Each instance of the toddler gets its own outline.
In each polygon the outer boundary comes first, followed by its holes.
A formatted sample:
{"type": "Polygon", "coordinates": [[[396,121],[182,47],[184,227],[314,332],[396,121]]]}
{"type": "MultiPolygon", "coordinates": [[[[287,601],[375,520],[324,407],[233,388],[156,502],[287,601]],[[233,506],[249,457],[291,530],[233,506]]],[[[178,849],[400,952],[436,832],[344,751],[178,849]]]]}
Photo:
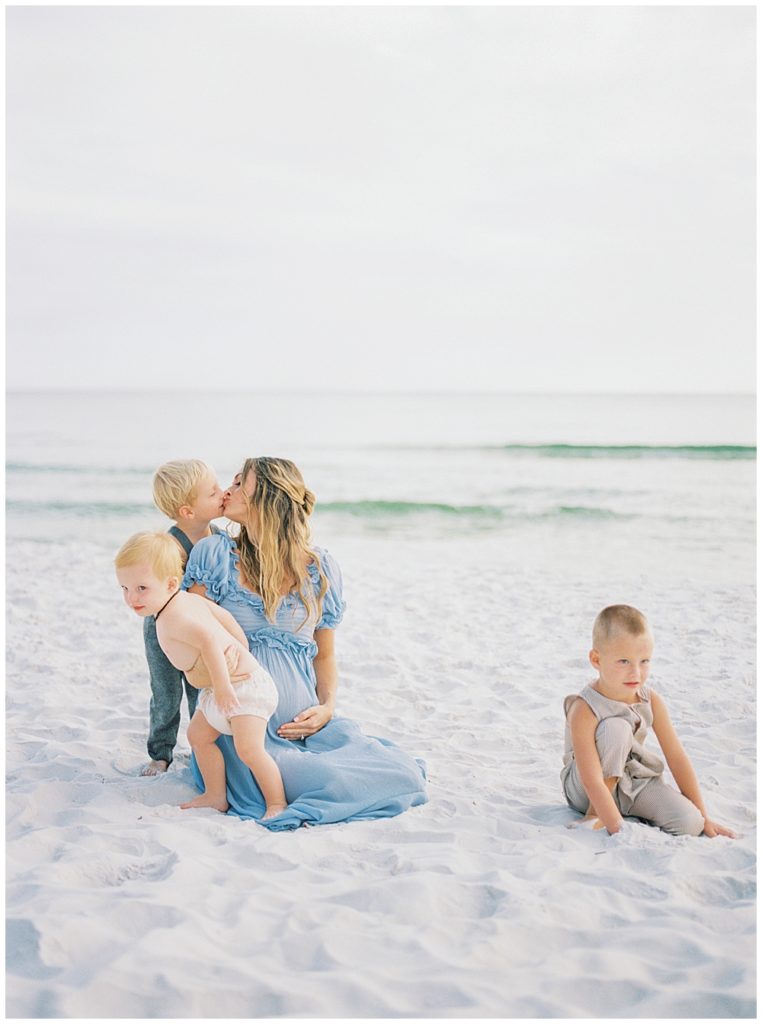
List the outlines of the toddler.
{"type": "Polygon", "coordinates": [[[166,533],[139,533],[130,538],[120,549],[115,558],[116,574],[127,604],[141,617],[154,616],[158,642],[172,665],[184,673],[188,682],[202,691],[187,733],[204,781],[205,793],[181,807],[212,807],[224,813],[228,808],[223,756],[215,742],[221,733],[232,735],[237,754],[253,773],[266,802],[265,820],[280,814],[287,805],[280,771],[264,745],[267,722],[277,706],[278,696],[273,680],[250,653],[242,630],[231,614],[203,597],[181,590],[182,558],[177,543],[166,533]]]}
{"type": "Polygon", "coordinates": [[[565,699],[566,730],[564,762],[561,778],[567,802],[592,822],[592,828],[605,828],[611,835],[622,829],[623,815],[637,817],[674,835],[736,836],[733,832],[708,818],[695,772],[672,724],[663,698],[646,686],[654,642],[644,615],[629,605],[613,605],[602,610],[595,620],[589,661],[598,672],[597,681],[565,699]],[[663,760],[643,746],[648,728],[652,727],[680,793],[663,781],[663,760]]]}

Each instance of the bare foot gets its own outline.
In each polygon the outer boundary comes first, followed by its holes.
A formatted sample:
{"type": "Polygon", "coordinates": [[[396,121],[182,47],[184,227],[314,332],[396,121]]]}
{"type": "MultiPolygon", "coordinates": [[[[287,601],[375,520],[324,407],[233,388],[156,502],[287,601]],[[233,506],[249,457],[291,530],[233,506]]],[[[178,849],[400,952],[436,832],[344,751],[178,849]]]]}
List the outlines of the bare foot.
{"type": "Polygon", "coordinates": [[[148,765],[143,767],[140,772],[140,776],[155,776],[164,773],[168,770],[168,762],[164,760],[151,760],[148,765]]]}
{"type": "Polygon", "coordinates": [[[225,797],[217,798],[204,794],[189,802],[179,805],[181,809],[204,808],[209,807],[216,809],[221,813],[226,813],[229,808],[229,803],[225,797]]]}
{"type": "Polygon", "coordinates": [[[266,812],[263,816],[262,820],[267,820],[275,817],[282,813],[287,808],[288,804],[282,803],[284,804],[272,804],[267,807],[266,812]]]}

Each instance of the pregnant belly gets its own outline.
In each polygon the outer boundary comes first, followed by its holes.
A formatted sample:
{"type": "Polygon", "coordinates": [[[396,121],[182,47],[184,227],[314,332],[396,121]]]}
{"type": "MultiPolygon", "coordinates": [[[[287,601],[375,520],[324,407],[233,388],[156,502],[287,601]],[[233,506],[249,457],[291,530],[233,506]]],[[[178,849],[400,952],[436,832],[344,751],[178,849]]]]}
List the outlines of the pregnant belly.
{"type": "Polygon", "coordinates": [[[293,720],[295,715],[317,702],[314,673],[311,660],[305,653],[286,651],[264,645],[252,644],[251,650],[257,660],[270,674],[275,684],[278,694],[278,705],[272,720],[277,725],[293,720]]]}

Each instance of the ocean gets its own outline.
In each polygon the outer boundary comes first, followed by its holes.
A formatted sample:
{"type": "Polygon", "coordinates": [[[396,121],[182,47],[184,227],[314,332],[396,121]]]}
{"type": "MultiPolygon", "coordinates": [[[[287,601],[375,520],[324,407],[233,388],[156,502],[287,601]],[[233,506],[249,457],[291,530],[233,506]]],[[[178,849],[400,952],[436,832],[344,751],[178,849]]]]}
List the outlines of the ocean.
{"type": "Polygon", "coordinates": [[[709,581],[749,582],[754,579],[756,446],[753,396],[372,395],[230,392],[87,393],[10,393],[7,403],[7,530],[9,542],[83,541],[114,549],[134,530],[167,527],[151,500],[151,476],[156,466],[169,459],[199,457],[214,467],[224,487],[249,455],[281,455],[295,460],[319,500],[314,515],[314,539],[332,546],[396,542],[405,547],[436,546],[445,558],[455,545],[497,549],[516,566],[563,572],[669,573],[709,581]]]}

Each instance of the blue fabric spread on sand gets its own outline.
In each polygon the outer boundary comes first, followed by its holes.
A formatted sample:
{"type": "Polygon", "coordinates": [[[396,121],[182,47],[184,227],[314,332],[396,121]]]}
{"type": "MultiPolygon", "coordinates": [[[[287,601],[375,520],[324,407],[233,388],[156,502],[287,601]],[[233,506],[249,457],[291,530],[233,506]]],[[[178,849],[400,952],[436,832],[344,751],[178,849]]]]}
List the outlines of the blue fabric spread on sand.
{"type": "MultiPolygon", "coordinates": [[[[251,652],[275,680],[280,702],[267,727],[266,747],[281,771],[289,806],[282,814],[261,824],[272,830],[292,829],[306,823],[317,824],[395,816],[410,807],[426,803],[424,761],[412,757],[390,741],[364,735],[354,721],[335,716],[323,729],[302,741],[285,740],[277,735],[278,727],[318,701],[313,661],[317,648],[310,625],[305,622],[305,607],[295,594],[288,594],[279,605],[274,624],[266,619],[262,599],[240,585],[234,541],[226,535],[216,535],[197,542],[190,555],[183,584],[186,589],[196,582],[206,586],[207,595],[233,614],[246,634],[251,652]]],[[[261,819],[266,806],[252,773],[237,756],[231,737],[222,735],[217,742],[224,755],[230,811],[243,818],[261,819]]],[[[340,568],[327,550],[315,547],[328,583],[320,621],[314,629],[335,628],[341,621],[345,607],[340,568]]],[[[195,784],[203,791],[203,782],[194,756],[190,762],[195,784]]],[[[319,589],[319,572],[314,562],[308,567],[316,595],[319,589]]]]}

